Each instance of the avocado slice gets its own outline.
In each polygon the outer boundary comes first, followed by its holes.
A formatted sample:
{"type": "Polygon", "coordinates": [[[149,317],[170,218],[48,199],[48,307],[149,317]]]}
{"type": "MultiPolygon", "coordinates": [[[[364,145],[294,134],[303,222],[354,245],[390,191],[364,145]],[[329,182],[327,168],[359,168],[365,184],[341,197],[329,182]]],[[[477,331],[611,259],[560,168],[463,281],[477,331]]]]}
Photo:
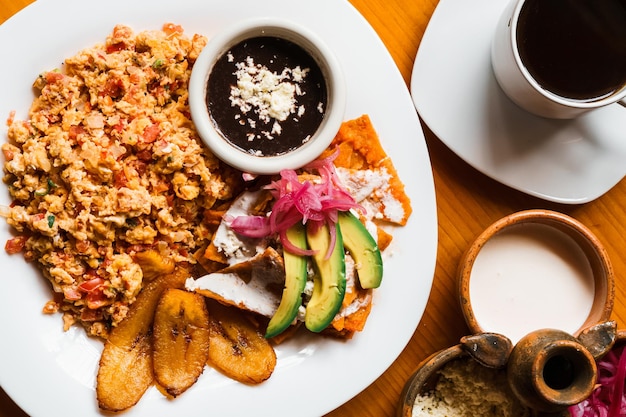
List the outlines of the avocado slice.
{"type": "Polygon", "coordinates": [[[346,285],[345,266],[345,254],[340,225],[336,223],[336,240],[334,248],[328,260],[326,256],[330,243],[330,234],[329,227],[325,224],[319,226],[308,222],[306,232],[307,239],[310,249],[318,251],[311,257],[317,270],[314,280],[313,292],[306,308],[305,319],[305,327],[313,332],[319,332],[325,329],[331,322],[341,307],[344,298],[346,285]]]}
{"type": "MultiPolygon", "coordinates": [[[[270,338],[275,336],[281,333],[292,324],[297,315],[298,310],[302,303],[302,296],[307,280],[307,258],[304,256],[296,255],[284,250],[283,253],[285,272],[285,284],[279,306],[269,322],[266,330],[265,337],[270,338]]],[[[302,249],[307,249],[306,234],[304,226],[299,223],[289,228],[286,232],[287,238],[294,245],[302,249]]]]}
{"type": "Polygon", "coordinates": [[[376,288],[380,286],[383,275],[383,264],[381,254],[376,241],[358,218],[350,212],[340,212],[338,220],[342,233],[344,245],[354,260],[356,265],[358,277],[361,287],[365,289],[376,288]]]}

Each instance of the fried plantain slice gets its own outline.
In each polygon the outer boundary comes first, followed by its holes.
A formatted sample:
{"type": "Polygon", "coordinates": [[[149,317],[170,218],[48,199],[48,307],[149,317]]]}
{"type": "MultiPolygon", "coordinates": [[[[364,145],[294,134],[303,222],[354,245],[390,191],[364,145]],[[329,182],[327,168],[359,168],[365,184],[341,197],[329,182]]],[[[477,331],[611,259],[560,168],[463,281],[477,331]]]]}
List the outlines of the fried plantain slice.
{"type": "Polygon", "coordinates": [[[209,364],[227,376],[242,383],[253,384],[259,384],[270,377],[276,365],[276,355],[272,346],[252,322],[246,319],[238,309],[222,305],[217,302],[210,301],[209,308],[209,325],[210,333],[209,364]]]}
{"type": "Polygon", "coordinates": [[[96,388],[97,399],[99,407],[103,410],[112,411],[122,411],[135,405],[140,399],[148,387],[152,384],[153,378],[152,368],[153,364],[152,355],[152,345],[148,334],[139,334],[135,342],[128,346],[118,346],[112,343],[106,343],[100,359],[96,388]]]}
{"type": "Polygon", "coordinates": [[[170,395],[175,397],[181,394],[194,384],[202,373],[207,362],[209,353],[209,317],[205,304],[205,299],[201,295],[177,289],[168,289],[163,294],[157,306],[154,319],[153,334],[154,355],[153,360],[154,372],[156,380],[165,390],[170,395]]]}
{"type": "Polygon", "coordinates": [[[161,275],[145,285],[135,301],[131,306],[125,319],[120,322],[118,326],[112,329],[106,342],[100,359],[96,382],[96,394],[98,405],[102,410],[113,411],[121,411],[129,408],[136,404],[153,381],[152,324],[157,304],[164,290],[168,288],[182,288],[185,280],[189,275],[187,266],[177,268],[170,274],[161,275]]]}

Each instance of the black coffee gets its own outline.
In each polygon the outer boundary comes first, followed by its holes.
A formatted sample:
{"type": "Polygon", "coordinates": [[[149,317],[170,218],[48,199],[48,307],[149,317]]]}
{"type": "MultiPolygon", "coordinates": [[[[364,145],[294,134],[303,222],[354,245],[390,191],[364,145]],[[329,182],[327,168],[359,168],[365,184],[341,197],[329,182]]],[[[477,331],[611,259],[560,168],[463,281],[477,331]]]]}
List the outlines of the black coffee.
{"type": "Polygon", "coordinates": [[[516,35],[521,59],[534,79],[545,89],[560,96],[581,101],[594,101],[610,95],[626,85],[626,0],[530,0],[525,3],[520,13],[516,35]]]}

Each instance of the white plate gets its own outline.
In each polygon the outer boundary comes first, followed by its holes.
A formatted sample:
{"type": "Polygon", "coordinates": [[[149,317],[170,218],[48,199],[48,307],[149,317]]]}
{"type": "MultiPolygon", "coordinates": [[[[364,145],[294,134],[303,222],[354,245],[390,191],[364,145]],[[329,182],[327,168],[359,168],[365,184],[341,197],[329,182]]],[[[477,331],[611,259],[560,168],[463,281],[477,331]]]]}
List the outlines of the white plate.
{"type": "Polygon", "coordinates": [[[500,15],[508,0],[441,0],[430,21],[416,56],[411,82],[411,91],[415,105],[422,119],[444,144],[473,167],[500,182],[523,192],[551,201],[570,204],[585,203],[598,197],[610,189],[626,175],[626,109],[613,105],[573,121],[550,120],[530,115],[511,102],[500,89],[492,73],[490,57],[491,38],[500,15]]]}
{"type": "MultiPolygon", "coordinates": [[[[63,59],[96,42],[101,42],[117,23],[129,23],[135,30],[158,29],[166,22],[182,24],[188,34],[201,33],[210,36],[233,20],[269,14],[294,20],[316,32],[335,50],[347,76],[348,88],[347,119],[368,113],[395,163],[413,201],[414,213],[407,226],[396,231],[382,286],[375,294],[373,309],[364,331],[346,342],[314,337],[299,338],[277,348],[278,365],[273,376],[260,386],[252,387],[233,382],[208,367],[197,383],[179,398],[169,402],[153,387],[126,416],[178,415],[187,417],[212,415],[221,417],[234,415],[319,416],[339,406],[363,390],[389,367],[411,338],[425,309],[434,273],[437,243],[437,225],[434,186],[428,153],[417,115],[408,91],[394,63],[375,32],[347,1],[265,0],[220,1],[216,0],[111,0],[96,2],[39,0],[0,26],[0,55],[4,60],[0,73],[3,82],[0,119],[5,120],[11,110],[17,110],[17,118],[25,118],[33,95],[31,85],[40,71],[60,67],[63,59]]],[[[85,336],[83,331],[76,328],[64,334],[60,315],[44,316],[40,310],[52,294],[41,276],[19,256],[9,256],[0,249],[3,288],[0,292],[0,327],[3,333],[0,348],[0,386],[32,417],[56,415],[85,417],[101,415],[95,402],[94,381],[102,344],[85,336]]],[[[10,236],[9,230],[3,220],[0,225],[0,243],[10,236]]],[[[9,204],[7,190],[0,192],[0,204],[9,204]]],[[[1,123],[0,137],[6,138],[6,125],[1,123]]]]}

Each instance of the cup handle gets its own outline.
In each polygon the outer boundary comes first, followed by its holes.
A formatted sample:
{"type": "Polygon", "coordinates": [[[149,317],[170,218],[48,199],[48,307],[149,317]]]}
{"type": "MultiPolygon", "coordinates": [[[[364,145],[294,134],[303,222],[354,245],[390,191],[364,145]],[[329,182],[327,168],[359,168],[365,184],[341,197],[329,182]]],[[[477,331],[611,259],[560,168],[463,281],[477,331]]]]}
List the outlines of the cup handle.
{"type": "Polygon", "coordinates": [[[617,102],[617,103],[626,108],[626,98],[624,99],[623,99],[617,102]]]}

